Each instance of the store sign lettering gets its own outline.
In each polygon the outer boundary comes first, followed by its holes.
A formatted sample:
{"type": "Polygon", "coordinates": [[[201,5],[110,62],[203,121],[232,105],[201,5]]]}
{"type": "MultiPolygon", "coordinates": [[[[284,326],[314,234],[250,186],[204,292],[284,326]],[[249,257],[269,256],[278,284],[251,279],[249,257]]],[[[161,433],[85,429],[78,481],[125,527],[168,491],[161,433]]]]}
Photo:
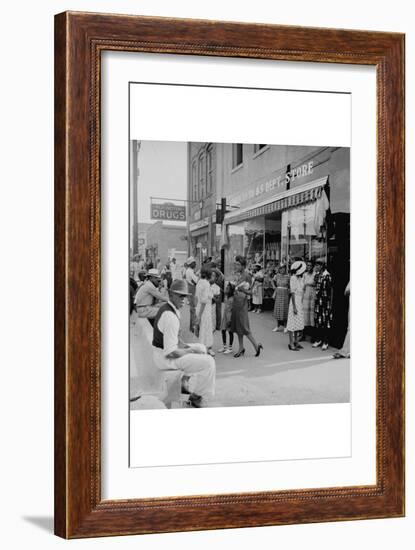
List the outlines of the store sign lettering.
{"type": "Polygon", "coordinates": [[[151,219],[173,221],[186,221],[186,207],[184,206],[169,205],[161,204],[151,204],[151,219]]]}
{"type": "Polygon", "coordinates": [[[231,204],[238,205],[252,200],[264,194],[276,191],[281,191],[286,189],[288,183],[292,182],[297,179],[307,176],[313,173],[313,161],[310,161],[286,173],[273,178],[250,188],[236,196],[231,198],[231,204]]]}

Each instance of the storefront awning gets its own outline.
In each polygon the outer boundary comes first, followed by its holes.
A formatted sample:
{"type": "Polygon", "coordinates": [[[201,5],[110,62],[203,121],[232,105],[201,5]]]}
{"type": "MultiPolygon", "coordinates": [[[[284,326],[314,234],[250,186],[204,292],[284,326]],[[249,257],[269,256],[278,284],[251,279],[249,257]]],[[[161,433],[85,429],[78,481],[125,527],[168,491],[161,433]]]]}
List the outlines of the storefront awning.
{"type": "Polygon", "coordinates": [[[284,191],[273,197],[253,205],[249,205],[225,215],[224,224],[232,224],[259,216],[294,207],[317,199],[320,197],[323,187],[327,184],[328,177],[326,176],[303,185],[284,191]]]}

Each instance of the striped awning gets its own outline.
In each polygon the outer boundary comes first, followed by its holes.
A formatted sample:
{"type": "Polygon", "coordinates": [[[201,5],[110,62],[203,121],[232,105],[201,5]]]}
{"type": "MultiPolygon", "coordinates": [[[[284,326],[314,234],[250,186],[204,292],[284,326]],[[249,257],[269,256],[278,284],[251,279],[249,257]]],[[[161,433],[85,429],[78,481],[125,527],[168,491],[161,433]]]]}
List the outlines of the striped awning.
{"type": "Polygon", "coordinates": [[[299,205],[314,201],[320,197],[323,189],[327,182],[327,176],[301,186],[285,191],[254,206],[248,206],[233,212],[226,214],[224,224],[231,224],[279,211],[295,207],[299,205]]]}

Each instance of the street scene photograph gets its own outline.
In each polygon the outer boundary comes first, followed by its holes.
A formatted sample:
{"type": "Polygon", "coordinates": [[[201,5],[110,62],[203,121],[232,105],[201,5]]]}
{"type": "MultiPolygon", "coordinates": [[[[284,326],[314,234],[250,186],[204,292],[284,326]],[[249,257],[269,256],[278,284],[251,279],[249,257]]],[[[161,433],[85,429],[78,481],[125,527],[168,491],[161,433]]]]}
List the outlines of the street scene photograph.
{"type": "Polygon", "coordinates": [[[152,141],[130,140],[129,243],[129,390],[130,410],[350,403],[350,147],[229,143],[152,141]]]}

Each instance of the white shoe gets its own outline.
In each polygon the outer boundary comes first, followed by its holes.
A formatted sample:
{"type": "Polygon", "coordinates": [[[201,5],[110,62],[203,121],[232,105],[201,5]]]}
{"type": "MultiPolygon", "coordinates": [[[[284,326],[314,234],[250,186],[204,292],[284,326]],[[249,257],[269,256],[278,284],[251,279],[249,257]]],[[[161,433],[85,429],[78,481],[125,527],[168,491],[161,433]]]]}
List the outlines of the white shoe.
{"type": "Polygon", "coordinates": [[[279,330],[279,326],[277,326],[273,328],[272,331],[274,332],[278,332],[279,330]]]}
{"type": "Polygon", "coordinates": [[[217,350],[218,353],[225,353],[227,350],[228,349],[227,346],[225,346],[217,350]]]}
{"type": "Polygon", "coordinates": [[[322,341],[317,341],[313,343],[312,346],[314,348],[315,348],[319,347],[322,343],[322,341]]]}
{"type": "Polygon", "coordinates": [[[328,344],[326,343],[325,342],[322,346],[322,351],[326,351],[328,348],[328,344]]]}
{"type": "Polygon", "coordinates": [[[224,354],[231,354],[233,353],[233,349],[230,347],[228,347],[224,352],[224,354]]]}

